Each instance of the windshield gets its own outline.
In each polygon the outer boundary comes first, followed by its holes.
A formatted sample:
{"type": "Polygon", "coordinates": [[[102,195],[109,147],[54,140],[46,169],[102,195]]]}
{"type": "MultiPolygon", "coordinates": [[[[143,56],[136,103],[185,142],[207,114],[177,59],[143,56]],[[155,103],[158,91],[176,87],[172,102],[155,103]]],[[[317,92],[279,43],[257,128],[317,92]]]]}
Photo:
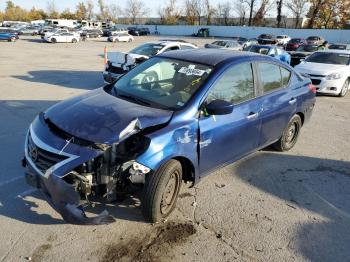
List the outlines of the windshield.
{"type": "Polygon", "coordinates": [[[209,66],[179,60],[157,57],[155,57],[144,62],[127,73],[116,82],[113,89],[113,94],[118,97],[148,106],[170,110],[176,110],[184,106],[186,103],[199,88],[213,69],[209,66]]]}
{"type": "Polygon", "coordinates": [[[288,42],[293,43],[299,43],[303,40],[301,39],[292,39],[288,42]]]}
{"type": "Polygon", "coordinates": [[[283,39],[285,37],[281,36],[278,36],[275,38],[279,39],[283,39]]]}
{"type": "Polygon", "coordinates": [[[131,50],[130,53],[132,53],[146,56],[150,57],[155,55],[165,46],[154,44],[146,44],[139,46],[131,50]]]}
{"type": "Polygon", "coordinates": [[[308,37],[307,40],[310,40],[315,41],[319,40],[319,38],[314,36],[310,36],[312,37],[308,37]]]}
{"type": "Polygon", "coordinates": [[[300,46],[300,47],[296,49],[296,51],[309,52],[314,52],[318,50],[318,46],[316,45],[303,45],[305,46],[300,46]]]}
{"type": "Polygon", "coordinates": [[[225,42],[221,41],[215,41],[211,44],[219,46],[224,46],[227,44],[225,42]]]}
{"type": "Polygon", "coordinates": [[[344,50],[346,49],[346,45],[331,45],[327,48],[331,49],[335,49],[344,50]]]}
{"type": "Polygon", "coordinates": [[[350,61],[350,54],[333,53],[323,52],[316,52],[308,57],[305,61],[315,63],[331,64],[342,65],[348,65],[350,61]]]}
{"type": "Polygon", "coordinates": [[[251,52],[258,53],[262,54],[267,55],[269,51],[269,48],[265,47],[257,46],[253,46],[248,50],[251,52]]]}

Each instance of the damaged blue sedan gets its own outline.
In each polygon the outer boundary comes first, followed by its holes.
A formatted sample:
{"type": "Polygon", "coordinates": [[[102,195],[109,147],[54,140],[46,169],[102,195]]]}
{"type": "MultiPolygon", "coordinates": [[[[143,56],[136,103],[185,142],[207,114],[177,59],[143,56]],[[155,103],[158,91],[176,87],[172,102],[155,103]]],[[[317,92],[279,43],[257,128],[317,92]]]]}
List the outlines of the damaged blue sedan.
{"type": "Polygon", "coordinates": [[[111,84],[59,103],[39,114],[31,124],[25,140],[25,156],[23,160],[27,183],[40,189],[54,209],[60,213],[65,221],[76,224],[102,224],[111,222],[115,219],[105,211],[96,216],[86,216],[86,207],[92,203],[94,197],[99,196],[110,202],[116,201],[118,194],[129,192],[131,187],[142,189],[141,206],[146,220],[153,222],[164,220],[173,210],[183,181],[195,184],[204,176],[217,168],[235,161],[270,144],[280,151],[287,151],[295,145],[301,129],[311,116],[315,103],[315,88],[307,78],[303,78],[288,65],[268,56],[251,53],[212,49],[198,49],[168,52],[145,61],[111,84]]]}

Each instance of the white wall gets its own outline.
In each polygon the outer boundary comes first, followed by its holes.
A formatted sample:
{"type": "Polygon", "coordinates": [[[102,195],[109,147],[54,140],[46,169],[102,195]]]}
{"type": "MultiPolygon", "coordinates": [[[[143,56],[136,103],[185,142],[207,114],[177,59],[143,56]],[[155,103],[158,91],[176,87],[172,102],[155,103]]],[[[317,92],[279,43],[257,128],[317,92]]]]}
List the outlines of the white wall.
{"type": "MultiPolygon", "coordinates": [[[[197,33],[198,29],[205,27],[209,28],[210,32],[210,36],[226,37],[239,36],[250,38],[256,37],[262,33],[268,33],[276,35],[285,34],[294,37],[307,38],[308,36],[315,35],[324,37],[328,42],[335,42],[350,43],[350,30],[342,30],[320,29],[289,29],[279,28],[257,27],[226,26],[196,26],[178,25],[170,26],[162,25],[158,25],[157,28],[158,32],[162,35],[187,36],[197,33]]],[[[155,30],[155,26],[151,25],[141,25],[138,27],[148,27],[153,34],[155,30]]],[[[127,25],[117,25],[124,28],[128,26],[127,25]]]]}

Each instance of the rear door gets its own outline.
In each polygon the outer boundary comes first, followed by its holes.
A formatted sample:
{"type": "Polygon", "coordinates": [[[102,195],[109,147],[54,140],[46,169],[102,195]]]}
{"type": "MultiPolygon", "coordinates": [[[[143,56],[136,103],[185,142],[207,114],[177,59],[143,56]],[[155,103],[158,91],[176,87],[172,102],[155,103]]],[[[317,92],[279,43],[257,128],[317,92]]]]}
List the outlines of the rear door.
{"type": "Polygon", "coordinates": [[[295,114],[297,105],[297,97],[293,96],[293,85],[290,80],[292,74],[290,70],[284,67],[274,63],[262,62],[255,62],[257,72],[258,72],[260,87],[260,92],[262,100],[262,111],[260,115],[262,123],[261,124],[261,130],[259,142],[259,146],[262,146],[270,144],[280,138],[284,129],[293,115],[295,114]]]}
{"type": "Polygon", "coordinates": [[[200,140],[199,142],[200,150],[199,154],[200,162],[199,160],[200,173],[205,173],[216,167],[239,158],[257,148],[261,121],[259,115],[261,108],[260,100],[256,98],[255,80],[253,76],[253,68],[251,62],[239,63],[228,68],[211,87],[204,103],[207,104],[214,100],[218,99],[225,100],[235,105],[232,114],[214,116],[205,114],[202,110],[199,119],[200,140]]]}

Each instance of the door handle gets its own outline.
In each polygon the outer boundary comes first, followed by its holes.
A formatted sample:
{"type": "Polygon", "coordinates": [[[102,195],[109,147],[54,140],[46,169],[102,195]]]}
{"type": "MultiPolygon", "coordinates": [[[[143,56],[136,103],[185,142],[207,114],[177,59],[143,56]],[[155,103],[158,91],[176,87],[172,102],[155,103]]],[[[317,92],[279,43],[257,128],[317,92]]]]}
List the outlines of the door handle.
{"type": "Polygon", "coordinates": [[[258,117],[259,113],[254,113],[252,112],[245,118],[249,120],[254,119],[258,117]]]}
{"type": "Polygon", "coordinates": [[[293,98],[289,100],[289,104],[294,105],[292,104],[296,103],[297,99],[296,101],[296,98],[293,98]]]}

